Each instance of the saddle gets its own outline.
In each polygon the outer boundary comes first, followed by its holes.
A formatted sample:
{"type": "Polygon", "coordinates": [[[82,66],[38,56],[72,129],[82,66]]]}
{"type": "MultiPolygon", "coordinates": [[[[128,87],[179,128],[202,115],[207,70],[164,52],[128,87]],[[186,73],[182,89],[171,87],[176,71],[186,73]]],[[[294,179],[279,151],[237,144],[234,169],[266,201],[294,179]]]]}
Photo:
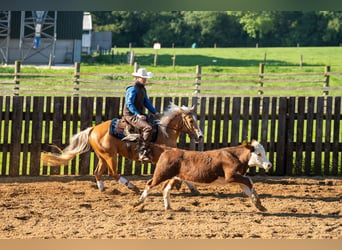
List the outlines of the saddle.
{"type": "MultiPolygon", "coordinates": [[[[140,137],[140,131],[136,129],[128,123],[122,118],[113,118],[109,127],[109,134],[113,136],[122,140],[129,141],[133,141],[137,142],[140,137]]],[[[153,120],[152,123],[153,130],[151,138],[151,142],[153,142],[156,140],[158,132],[158,120],[153,120]]]]}

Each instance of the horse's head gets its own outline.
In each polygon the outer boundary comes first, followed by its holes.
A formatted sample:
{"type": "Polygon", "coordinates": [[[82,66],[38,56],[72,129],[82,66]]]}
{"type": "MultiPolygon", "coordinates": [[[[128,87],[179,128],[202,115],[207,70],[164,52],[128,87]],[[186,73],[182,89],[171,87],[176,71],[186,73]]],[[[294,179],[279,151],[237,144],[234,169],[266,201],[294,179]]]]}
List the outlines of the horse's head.
{"type": "Polygon", "coordinates": [[[266,170],[272,167],[272,164],[266,156],[265,150],[263,146],[258,141],[254,140],[252,140],[252,142],[250,145],[246,143],[242,144],[246,147],[251,150],[251,156],[248,162],[248,164],[250,167],[255,166],[266,169],[266,170]]]}
{"type": "Polygon", "coordinates": [[[164,114],[159,123],[161,127],[165,134],[167,134],[166,130],[169,129],[172,131],[185,132],[192,138],[197,142],[201,141],[203,138],[203,134],[197,123],[196,115],[194,111],[194,107],[190,108],[185,106],[179,107],[171,102],[168,109],[164,114]]]}
{"type": "Polygon", "coordinates": [[[190,109],[184,106],[181,108],[183,113],[182,116],[183,126],[183,130],[185,133],[186,131],[190,138],[196,139],[195,140],[197,143],[203,139],[203,134],[197,123],[196,115],[194,111],[194,107],[190,108],[190,109]]]}

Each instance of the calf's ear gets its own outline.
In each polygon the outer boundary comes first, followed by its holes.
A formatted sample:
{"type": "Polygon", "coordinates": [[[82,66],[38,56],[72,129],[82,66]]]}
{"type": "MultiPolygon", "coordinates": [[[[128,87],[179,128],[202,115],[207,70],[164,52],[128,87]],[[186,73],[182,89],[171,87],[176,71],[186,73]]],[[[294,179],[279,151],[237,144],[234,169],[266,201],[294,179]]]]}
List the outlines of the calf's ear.
{"type": "Polygon", "coordinates": [[[246,140],[242,142],[242,146],[248,149],[252,152],[254,152],[254,147],[251,145],[246,141],[246,140]]]}

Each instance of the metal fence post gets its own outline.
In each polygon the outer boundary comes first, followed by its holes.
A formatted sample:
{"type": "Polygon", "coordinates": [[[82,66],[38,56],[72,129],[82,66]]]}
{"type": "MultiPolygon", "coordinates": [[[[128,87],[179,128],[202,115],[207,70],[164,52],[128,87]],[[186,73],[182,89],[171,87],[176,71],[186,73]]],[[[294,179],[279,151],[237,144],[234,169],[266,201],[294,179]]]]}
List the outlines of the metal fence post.
{"type": "MultiPolygon", "coordinates": [[[[325,80],[323,84],[323,88],[324,87],[328,88],[329,87],[330,77],[330,66],[325,66],[325,73],[324,71],[325,80]]],[[[329,91],[327,90],[325,91],[323,91],[323,95],[329,95],[329,91]]]]}
{"type": "Polygon", "coordinates": [[[201,67],[202,66],[198,65],[196,67],[196,73],[195,88],[195,94],[199,94],[200,93],[201,77],[201,67]]]}
{"type": "Polygon", "coordinates": [[[74,91],[73,95],[76,96],[80,95],[79,94],[79,86],[80,80],[79,82],[80,76],[80,64],[79,62],[75,62],[74,67],[74,91]]]}
{"type": "Polygon", "coordinates": [[[134,72],[137,72],[139,68],[139,63],[135,62],[134,65],[134,72]]]}
{"type": "Polygon", "coordinates": [[[259,65],[259,84],[260,88],[258,91],[258,94],[262,95],[264,93],[261,89],[263,87],[264,71],[264,65],[265,64],[261,63],[259,65]]]}
{"type": "Polygon", "coordinates": [[[20,85],[20,78],[21,62],[19,61],[15,61],[14,78],[14,85],[15,83],[14,90],[14,95],[17,96],[19,95],[20,85]]]}

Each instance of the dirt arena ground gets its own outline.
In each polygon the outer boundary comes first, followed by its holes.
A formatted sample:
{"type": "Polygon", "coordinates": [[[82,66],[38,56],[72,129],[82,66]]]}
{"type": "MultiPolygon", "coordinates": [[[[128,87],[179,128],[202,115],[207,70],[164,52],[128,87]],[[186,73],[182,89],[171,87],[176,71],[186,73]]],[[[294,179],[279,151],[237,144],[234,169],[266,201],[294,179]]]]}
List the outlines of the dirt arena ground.
{"type": "MultiPolygon", "coordinates": [[[[202,195],[191,195],[184,184],[179,191],[173,190],[171,197],[172,211],[164,211],[160,186],[155,189],[148,198],[143,210],[131,207],[140,197],[107,177],[105,181],[106,190],[102,193],[98,191],[93,177],[22,177],[18,178],[0,177],[0,239],[156,239],[229,239],[233,238],[274,239],[342,239],[342,177],[313,178],[305,177],[252,177],[255,188],[268,211],[263,213],[258,211],[237,185],[221,186],[211,186],[203,185],[197,186],[202,195]]],[[[148,177],[135,177],[128,177],[142,190],[148,177]]]]}

